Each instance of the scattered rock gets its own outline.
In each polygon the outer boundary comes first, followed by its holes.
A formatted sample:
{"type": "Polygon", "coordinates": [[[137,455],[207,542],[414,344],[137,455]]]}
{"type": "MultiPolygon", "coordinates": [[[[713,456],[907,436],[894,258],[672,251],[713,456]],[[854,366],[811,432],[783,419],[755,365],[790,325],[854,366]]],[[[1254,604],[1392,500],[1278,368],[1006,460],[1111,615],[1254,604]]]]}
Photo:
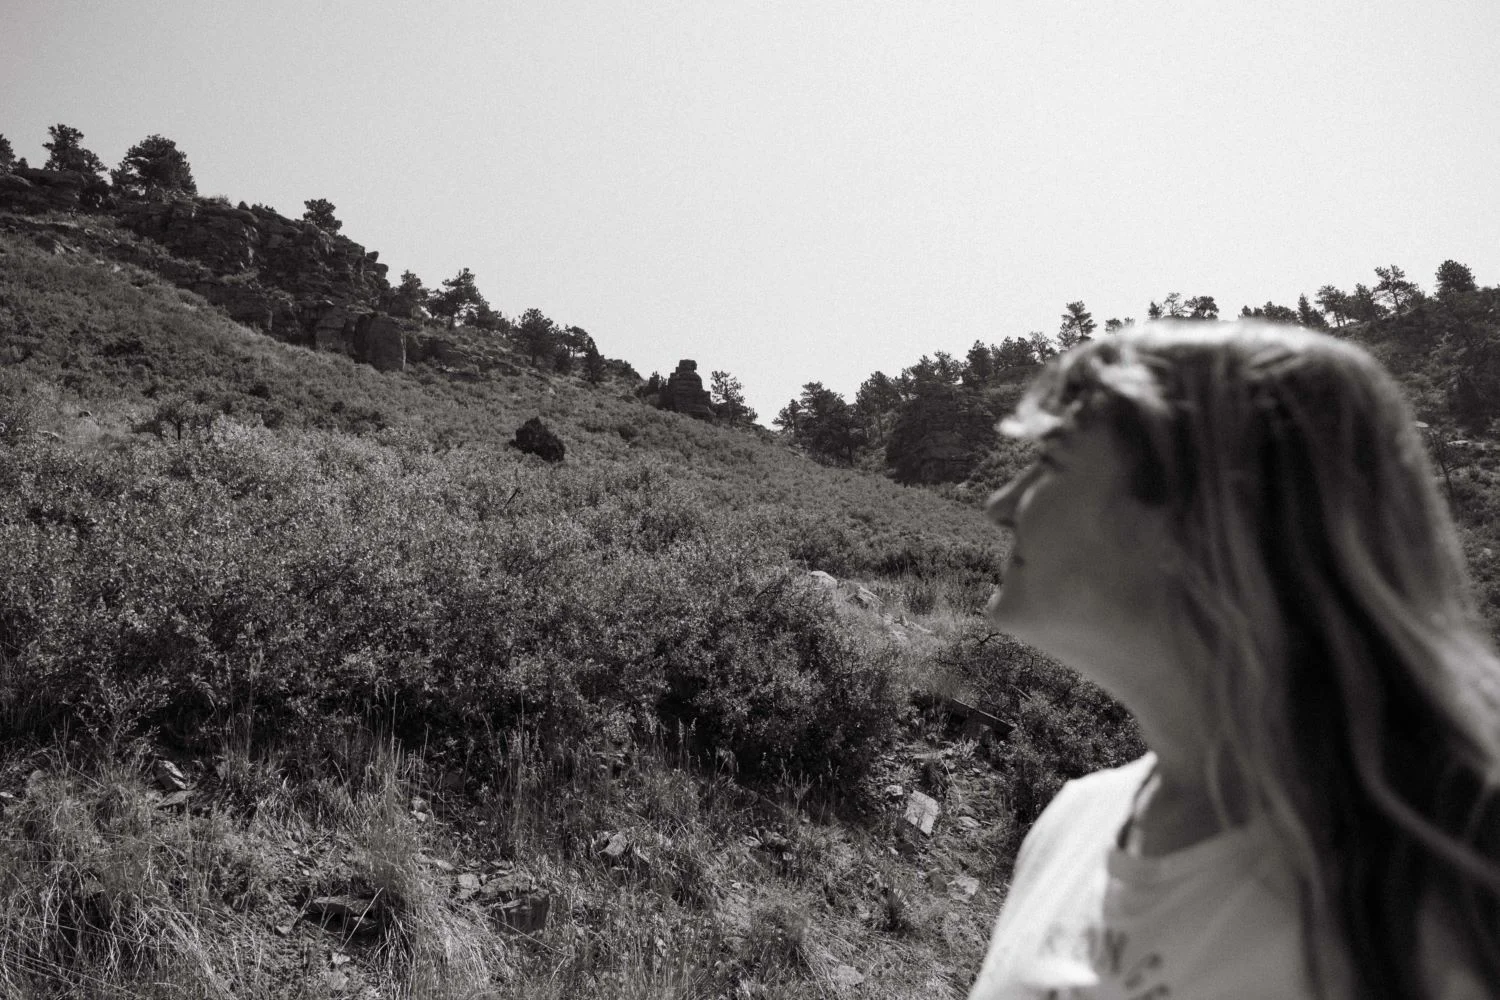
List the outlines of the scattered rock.
{"type": "Polygon", "coordinates": [[[466,900],[478,895],[481,889],[481,882],[478,875],[471,873],[464,873],[457,876],[455,882],[457,899],[466,900]]]}
{"type": "Polygon", "coordinates": [[[181,791],[191,788],[193,784],[175,763],[165,759],[158,759],[153,766],[153,775],[159,787],[167,791],[181,791]]]}
{"type": "Polygon", "coordinates": [[[599,852],[611,861],[619,861],[624,855],[628,847],[628,840],[623,832],[616,832],[609,835],[599,852]]]}
{"type": "Polygon", "coordinates": [[[934,824],[940,813],[940,807],[937,801],[924,793],[912,791],[908,799],[904,815],[904,820],[927,836],[931,836],[934,824]]]}
{"type": "Polygon", "coordinates": [[[829,976],[830,980],[835,987],[841,989],[851,989],[860,985],[864,982],[865,976],[850,965],[841,964],[834,967],[829,976]]]}
{"type": "Polygon", "coordinates": [[[376,897],[364,898],[348,896],[316,897],[307,903],[306,913],[322,926],[337,925],[347,934],[371,933],[379,928],[381,912],[378,907],[376,897]]]}
{"type": "Polygon", "coordinates": [[[976,895],[980,887],[979,881],[971,876],[961,875],[955,877],[949,885],[949,894],[955,898],[966,900],[976,895]]]}
{"type": "Polygon", "coordinates": [[[980,828],[982,824],[975,818],[971,816],[963,816],[958,819],[959,825],[966,830],[972,831],[980,828]]]}
{"type": "Polygon", "coordinates": [[[550,896],[538,894],[526,896],[505,902],[492,908],[490,912],[492,918],[500,929],[518,933],[533,934],[545,929],[550,909],[550,896]]]}
{"type": "Polygon", "coordinates": [[[784,851],[789,849],[791,845],[789,840],[782,834],[772,831],[763,831],[759,838],[761,845],[769,849],[780,851],[784,851]]]}
{"type": "Polygon", "coordinates": [[[963,720],[963,730],[962,734],[965,739],[978,739],[987,728],[998,737],[1003,738],[1011,733],[1012,725],[980,707],[972,705],[955,698],[945,698],[944,703],[951,719],[963,720]]]}
{"type": "Polygon", "coordinates": [[[839,582],[835,577],[825,571],[815,570],[808,573],[809,578],[820,587],[832,591],[838,590],[839,582]]]}
{"type": "Polygon", "coordinates": [[[505,902],[521,898],[536,891],[537,887],[535,880],[524,874],[512,872],[493,877],[483,884],[480,897],[487,902],[505,902]]]}
{"type": "Polygon", "coordinates": [[[167,794],[155,803],[157,808],[166,808],[180,806],[184,805],[192,795],[191,789],[184,789],[167,794]]]}

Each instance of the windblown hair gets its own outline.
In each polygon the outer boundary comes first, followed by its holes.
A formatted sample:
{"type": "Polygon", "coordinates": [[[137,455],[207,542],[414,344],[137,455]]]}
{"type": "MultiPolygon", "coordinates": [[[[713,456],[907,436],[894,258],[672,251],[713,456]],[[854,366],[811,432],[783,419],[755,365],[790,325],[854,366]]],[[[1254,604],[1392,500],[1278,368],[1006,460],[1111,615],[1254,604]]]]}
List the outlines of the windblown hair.
{"type": "Polygon", "coordinates": [[[1298,883],[1310,977],[1319,992],[1367,997],[1421,997],[1433,988],[1418,945],[1424,920],[1439,924],[1450,951],[1494,996],[1500,993],[1500,664],[1476,613],[1462,553],[1412,412],[1392,378],[1366,353],[1349,343],[1293,327],[1175,322],[1153,325],[1083,344],[1048,366],[1001,429],[1017,436],[1039,436],[1059,427],[1105,420],[1127,453],[1133,492],[1144,502],[1166,506],[1181,545],[1178,595],[1183,615],[1215,653],[1194,683],[1221,743],[1205,766],[1205,779],[1224,804],[1223,774],[1236,774],[1253,810],[1268,816],[1298,883]]]}

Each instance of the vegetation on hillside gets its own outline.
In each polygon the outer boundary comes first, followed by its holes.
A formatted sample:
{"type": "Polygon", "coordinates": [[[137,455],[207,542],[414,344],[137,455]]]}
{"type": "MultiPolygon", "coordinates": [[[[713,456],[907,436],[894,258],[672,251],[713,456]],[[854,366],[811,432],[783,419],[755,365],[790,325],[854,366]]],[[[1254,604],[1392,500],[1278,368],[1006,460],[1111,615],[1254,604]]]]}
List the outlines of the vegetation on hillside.
{"type": "Polygon", "coordinates": [[[1023,823],[990,773],[996,745],[949,744],[959,752],[914,765],[943,725],[910,705],[914,687],[971,695],[939,629],[970,614],[987,593],[998,551],[975,510],[852,471],[821,468],[760,437],[662,412],[583,377],[527,370],[469,381],[424,364],[388,374],[236,327],[194,295],[93,256],[121,232],[49,219],[0,221],[1,422],[0,787],[11,795],[1,821],[13,846],[0,868],[21,904],[0,912],[1,983],[16,996],[127,990],[142,995],[320,995],[331,982],[462,997],[484,988],[541,996],[818,995],[857,972],[874,995],[959,994],[973,970],[1023,823]],[[904,836],[892,784],[939,793],[974,826],[942,825],[932,841],[904,836]],[[568,441],[567,460],[553,467],[506,447],[513,430],[536,415],[568,441]],[[812,567],[865,580],[885,607],[862,609],[810,582],[812,567]],[[542,899],[553,909],[544,929],[517,936],[504,921],[542,899]],[[368,923],[313,912],[345,897],[371,904],[368,923]],[[190,787],[170,792],[154,775],[175,760],[190,787]],[[950,886],[960,876],[978,887],[971,899],[950,886]]]}
{"type": "MultiPolygon", "coordinates": [[[[108,184],[75,128],[54,127],[53,166],[90,174],[88,215],[0,216],[0,832],[0,992],[8,996],[316,996],[365,990],[411,996],[673,997],[962,996],[971,980],[1022,835],[1063,781],[1142,752],[1133,721],[1091,683],[986,627],[976,612],[993,587],[1000,545],[976,510],[983,491],[1029,461],[1029,445],[995,440],[992,423],[1056,349],[1131,325],[1068,302],[1058,330],[921,358],[894,378],[874,372],[851,402],[814,381],[776,417],[781,435],[755,429],[738,379],[711,373],[713,423],[658,410],[628,364],[603,358],[591,335],[531,309],[513,321],[492,310],[467,267],[432,290],[410,271],[370,303],[442,345],[388,372],[251,331],[163,276],[198,272],[103,212],[109,200],[193,198],[187,157],[160,135],[134,146],[108,184]],[[546,462],[509,446],[524,425],[565,443],[546,462]],[[903,818],[917,791],[942,803],[930,836],[903,818]],[[955,703],[985,708],[998,727],[958,733],[955,703]]],[[[1500,414],[1499,292],[1449,260],[1429,297],[1393,265],[1347,295],[1328,285],[1293,309],[1270,302],[1242,313],[1329,329],[1367,344],[1402,379],[1424,422],[1490,615],[1500,617],[1495,420],[1500,414]]],[[[1213,296],[1169,294],[1146,315],[1209,323],[1220,313],[1213,296]]],[[[342,227],[329,200],[309,199],[303,226],[326,243],[342,227]]],[[[287,279],[245,271],[233,283],[287,279]]]]}

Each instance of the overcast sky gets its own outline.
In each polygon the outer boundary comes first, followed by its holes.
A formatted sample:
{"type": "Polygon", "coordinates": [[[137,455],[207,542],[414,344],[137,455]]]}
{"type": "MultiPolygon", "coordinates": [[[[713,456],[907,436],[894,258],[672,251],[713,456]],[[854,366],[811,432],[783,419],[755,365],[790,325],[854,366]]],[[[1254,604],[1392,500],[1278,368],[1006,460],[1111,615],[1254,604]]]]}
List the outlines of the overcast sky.
{"type": "Polygon", "coordinates": [[[165,134],[188,155],[201,193],[267,204],[296,217],[309,197],[334,201],[346,234],[432,286],[468,266],[492,304],[511,317],[531,307],[591,331],[604,353],[665,374],[683,357],[739,376],[764,422],[812,379],[849,395],[876,368],[893,374],[934,349],[962,354],[972,342],[1056,329],[1065,302],[1082,298],[1097,318],[1137,316],[1168,292],[1215,295],[1225,316],[1270,299],[1289,305],[1322,284],[1374,283],[1373,266],[1397,263],[1429,290],[1437,264],[1452,256],[1489,284],[1500,282],[1500,10],[1495,0],[1320,0],[921,2],[533,2],[389,3],[8,0],[0,17],[0,130],[36,166],[51,123],[71,124],[111,167],[146,134],[165,134]]]}

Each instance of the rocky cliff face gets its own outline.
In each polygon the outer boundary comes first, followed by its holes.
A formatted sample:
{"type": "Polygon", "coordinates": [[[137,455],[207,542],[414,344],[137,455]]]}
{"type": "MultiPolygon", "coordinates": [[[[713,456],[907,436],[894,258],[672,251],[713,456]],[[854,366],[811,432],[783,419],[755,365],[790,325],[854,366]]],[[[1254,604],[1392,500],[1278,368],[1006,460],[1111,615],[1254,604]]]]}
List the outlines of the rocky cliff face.
{"type": "Polygon", "coordinates": [[[170,252],[170,258],[138,253],[134,262],[157,271],[173,283],[193,290],[240,322],[256,327],[280,339],[319,349],[340,351],[383,370],[402,370],[406,364],[404,334],[414,326],[377,311],[388,293],[387,266],[378,262],[379,255],[343,236],[329,233],[307,221],[289,219],[267,208],[236,208],[219,200],[187,198],[164,201],[131,201],[89,209],[82,205],[86,179],[72,172],[23,170],[0,175],[0,210],[24,213],[83,210],[110,218],[170,252]]]}
{"type": "Polygon", "coordinates": [[[68,211],[78,209],[85,182],[84,175],[73,171],[52,171],[17,167],[9,172],[0,171],[0,207],[21,212],[68,211]]]}

